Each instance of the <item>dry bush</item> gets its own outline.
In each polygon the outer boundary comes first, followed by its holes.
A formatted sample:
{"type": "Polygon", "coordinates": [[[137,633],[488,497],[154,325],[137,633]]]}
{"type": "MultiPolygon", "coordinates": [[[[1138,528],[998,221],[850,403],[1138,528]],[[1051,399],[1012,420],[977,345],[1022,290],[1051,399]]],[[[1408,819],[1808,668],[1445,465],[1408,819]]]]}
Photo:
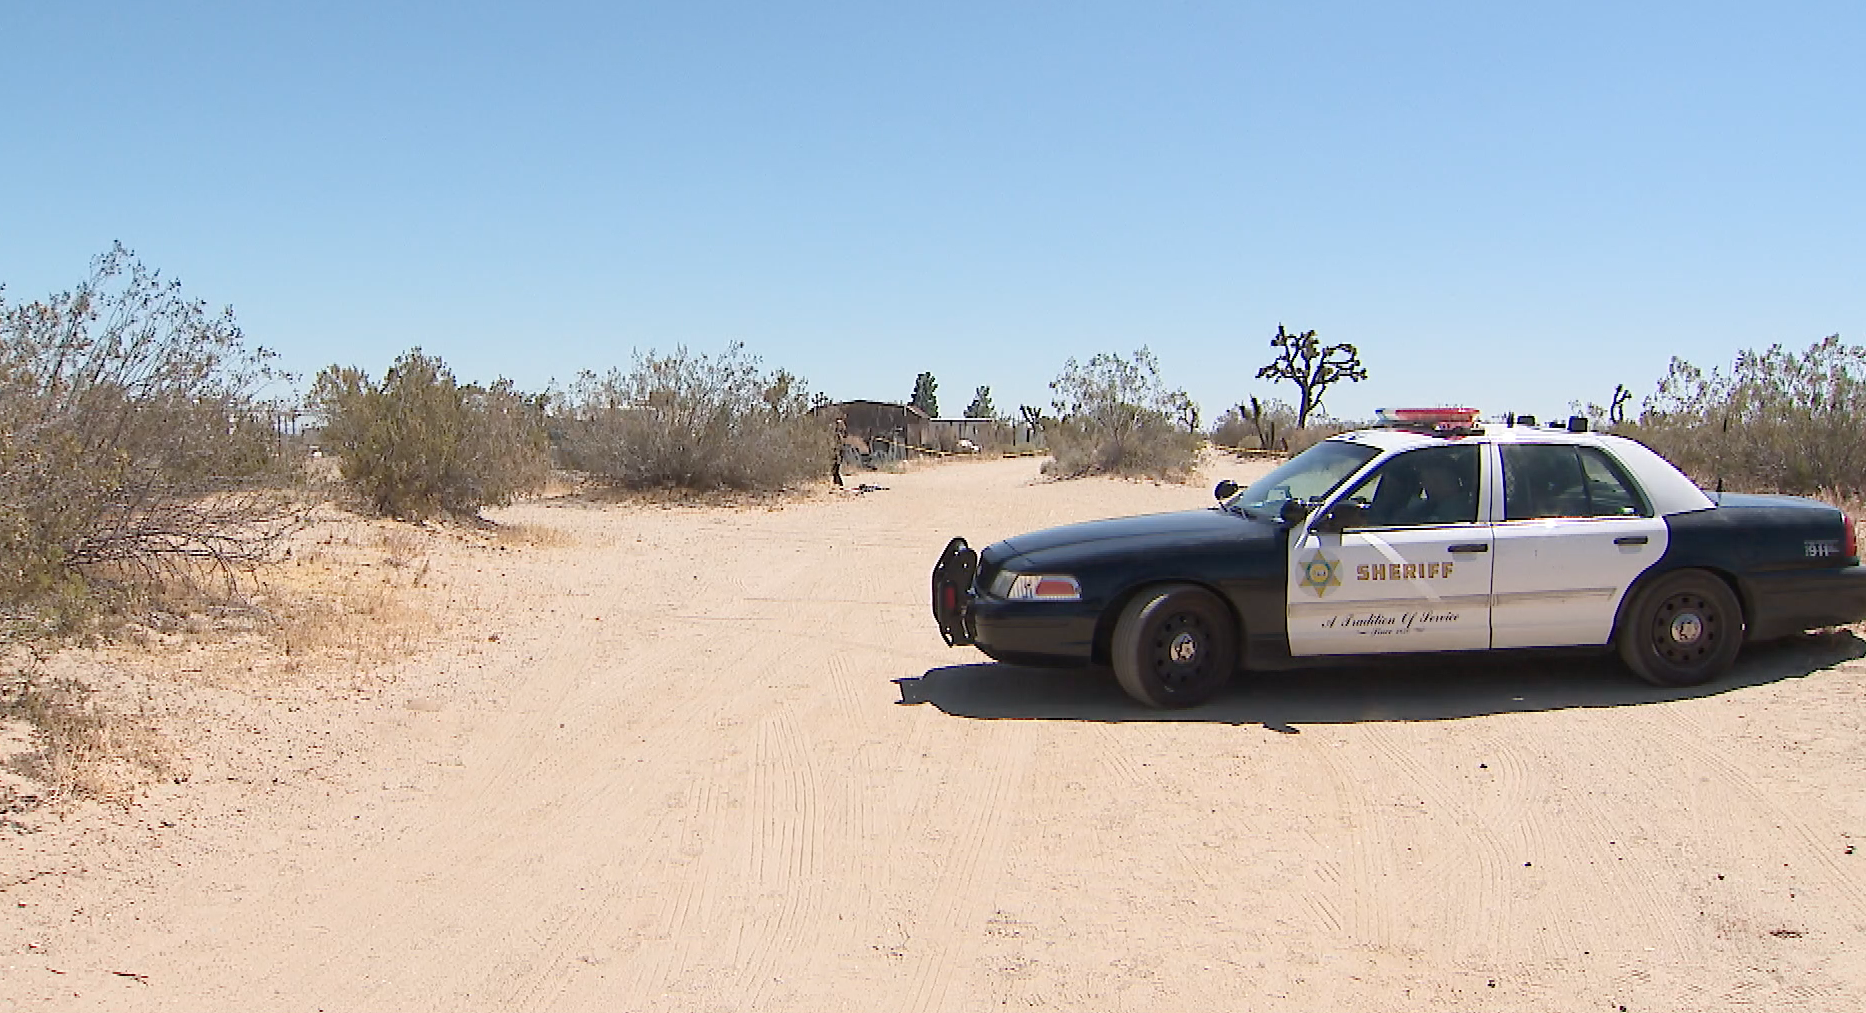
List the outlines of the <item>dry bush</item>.
{"type": "Polygon", "coordinates": [[[1228,410],[1221,417],[1211,433],[1214,445],[1242,449],[1270,450],[1293,455],[1349,428],[1346,424],[1324,419],[1302,426],[1297,425],[1297,409],[1278,399],[1263,401],[1253,396],[1249,402],[1228,410]]]}
{"type": "Polygon", "coordinates": [[[304,505],[291,488],[296,473],[256,392],[274,378],[266,351],[248,348],[229,311],[210,316],[202,302],[184,300],[177,282],[162,280],[119,245],[95,261],[91,276],[74,290],[15,307],[0,300],[0,601],[11,602],[7,617],[15,623],[41,611],[60,612],[85,601],[95,576],[107,572],[134,580],[161,580],[209,569],[223,572],[264,559],[303,518],[304,505]]]}
{"type": "Polygon", "coordinates": [[[767,374],[742,345],[734,344],[718,357],[692,353],[683,347],[668,355],[638,353],[629,373],[613,370],[603,376],[585,372],[562,400],[556,427],[567,466],[587,473],[593,480],[626,488],[673,487],[688,490],[776,490],[827,475],[834,444],[828,423],[810,414],[807,392],[798,378],[781,369],[767,374]]]}
{"type": "Polygon", "coordinates": [[[1248,402],[1239,405],[1222,415],[1213,430],[1212,439],[1217,445],[1241,448],[1289,451],[1290,436],[1299,430],[1297,409],[1279,399],[1261,400],[1253,395],[1248,402]]]}
{"type": "Polygon", "coordinates": [[[1231,448],[1259,448],[1259,444],[1256,435],[1237,407],[1226,410],[1215,423],[1210,436],[1211,442],[1216,446],[1231,448]]]}
{"type": "Polygon", "coordinates": [[[398,358],[379,384],[360,369],[331,366],[318,375],[309,401],[326,416],[325,443],[338,454],[340,476],[362,496],[366,507],[390,516],[419,519],[443,512],[475,513],[480,506],[505,502],[531,479],[543,483],[542,429],[535,426],[527,441],[523,425],[500,425],[515,416],[523,418],[522,400],[502,380],[489,392],[459,385],[444,363],[415,349],[398,358]],[[479,411],[488,394],[498,404],[492,412],[479,411]]]}
{"type": "Polygon", "coordinates": [[[503,377],[489,387],[459,385],[445,363],[415,348],[399,357],[378,385],[361,369],[330,366],[317,376],[310,401],[326,418],[325,442],[339,455],[342,476],[376,512],[399,518],[420,519],[441,513],[476,514],[482,507],[508,504],[515,495],[542,487],[549,478],[549,459],[540,406],[517,392],[503,377]]]}
{"type": "Polygon", "coordinates": [[[1203,443],[1190,399],[1183,390],[1169,389],[1159,375],[1157,360],[1144,346],[1131,359],[1112,353],[1099,354],[1082,364],[1070,358],[1061,374],[1050,385],[1056,396],[1053,405],[1056,417],[1044,419],[1044,434],[1053,458],[1043,466],[1044,473],[1066,478],[1095,474],[1108,474],[1180,479],[1192,473],[1203,443]]]}
{"type": "Polygon", "coordinates": [[[1279,449],[1286,453],[1293,455],[1301,452],[1333,436],[1350,430],[1355,427],[1339,422],[1313,423],[1306,426],[1294,428],[1285,432],[1279,440],[1279,449]]]}
{"type": "Polygon", "coordinates": [[[1646,399],[1638,421],[1620,425],[1615,431],[1643,441],[1706,486],[1720,480],[1734,489],[1851,497],[1866,495],[1866,348],[1843,344],[1835,334],[1796,355],[1775,344],[1763,352],[1741,351],[1728,374],[1720,369],[1706,371],[1675,357],[1654,395],[1646,399]]]}

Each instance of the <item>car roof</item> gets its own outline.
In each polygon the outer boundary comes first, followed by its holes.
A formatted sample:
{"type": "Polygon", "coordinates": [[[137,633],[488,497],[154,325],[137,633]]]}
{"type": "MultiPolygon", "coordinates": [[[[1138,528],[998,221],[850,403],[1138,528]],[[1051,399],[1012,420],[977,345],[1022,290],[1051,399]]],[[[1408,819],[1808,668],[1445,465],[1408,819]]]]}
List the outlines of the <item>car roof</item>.
{"type": "Polygon", "coordinates": [[[1401,428],[1371,428],[1340,434],[1330,439],[1367,445],[1387,454],[1408,449],[1464,443],[1519,444],[1563,444],[1601,448],[1628,470],[1647,496],[1657,514],[1666,515],[1707,509],[1715,505],[1704,491],[1668,461],[1639,442],[1605,432],[1572,432],[1566,429],[1500,425],[1492,423],[1475,432],[1456,436],[1439,436],[1401,428]]]}

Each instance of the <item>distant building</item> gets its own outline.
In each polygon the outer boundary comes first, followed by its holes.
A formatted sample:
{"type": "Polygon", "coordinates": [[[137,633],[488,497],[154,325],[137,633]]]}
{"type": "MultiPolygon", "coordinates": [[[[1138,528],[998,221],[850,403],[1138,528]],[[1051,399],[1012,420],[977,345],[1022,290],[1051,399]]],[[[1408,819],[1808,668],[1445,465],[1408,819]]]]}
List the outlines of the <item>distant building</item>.
{"type": "Polygon", "coordinates": [[[861,400],[852,400],[820,406],[812,411],[822,418],[842,417],[847,427],[845,446],[867,461],[895,459],[911,455],[915,450],[933,450],[948,454],[960,449],[959,440],[969,440],[975,448],[996,448],[1007,451],[1036,449],[1045,446],[1041,432],[1026,423],[964,417],[931,418],[911,404],[861,400]]]}
{"type": "Polygon", "coordinates": [[[946,450],[959,439],[968,439],[980,447],[991,440],[999,424],[997,420],[964,417],[930,418],[928,425],[930,439],[924,445],[946,450]]]}
{"type": "Polygon", "coordinates": [[[842,417],[847,429],[845,444],[866,459],[882,458],[891,459],[902,457],[908,447],[927,445],[925,441],[931,433],[928,427],[932,420],[923,412],[912,405],[866,400],[850,400],[813,408],[813,413],[823,417],[842,417]]]}

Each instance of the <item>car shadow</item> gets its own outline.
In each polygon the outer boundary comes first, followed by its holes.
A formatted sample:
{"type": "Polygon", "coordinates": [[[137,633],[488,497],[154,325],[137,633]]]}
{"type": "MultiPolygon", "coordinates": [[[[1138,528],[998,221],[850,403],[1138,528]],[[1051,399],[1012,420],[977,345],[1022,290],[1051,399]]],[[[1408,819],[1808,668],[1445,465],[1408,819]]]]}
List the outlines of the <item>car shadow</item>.
{"type": "Polygon", "coordinates": [[[1866,640],[1851,629],[1801,635],[1747,649],[1731,673],[1704,686],[1662,689],[1636,680],[1610,657],[1499,657],[1402,662],[1241,674],[1223,694],[1198,708],[1166,711],[1149,709],[1129,699],[1106,670],[1037,668],[991,663],[937,667],[920,676],[897,679],[903,705],[930,704],[949,715],[979,719],[1214,722],[1258,726],[1293,735],[1301,725],[1383,721],[1434,721],[1493,714],[1636,705],[1713,696],[1748,687],[1801,678],[1866,655],[1866,640]]]}

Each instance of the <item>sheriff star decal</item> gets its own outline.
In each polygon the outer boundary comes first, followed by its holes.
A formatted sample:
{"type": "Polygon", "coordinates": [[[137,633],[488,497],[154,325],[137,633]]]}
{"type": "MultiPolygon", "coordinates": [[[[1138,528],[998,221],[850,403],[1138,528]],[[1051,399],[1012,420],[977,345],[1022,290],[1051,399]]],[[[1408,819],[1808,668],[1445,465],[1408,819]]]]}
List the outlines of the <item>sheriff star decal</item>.
{"type": "Polygon", "coordinates": [[[1304,576],[1300,586],[1312,588],[1318,597],[1324,597],[1330,587],[1339,587],[1341,582],[1338,572],[1339,560],[1328,558],[1318,549],[1311,558],[1303,563],[1304,576]]]}

